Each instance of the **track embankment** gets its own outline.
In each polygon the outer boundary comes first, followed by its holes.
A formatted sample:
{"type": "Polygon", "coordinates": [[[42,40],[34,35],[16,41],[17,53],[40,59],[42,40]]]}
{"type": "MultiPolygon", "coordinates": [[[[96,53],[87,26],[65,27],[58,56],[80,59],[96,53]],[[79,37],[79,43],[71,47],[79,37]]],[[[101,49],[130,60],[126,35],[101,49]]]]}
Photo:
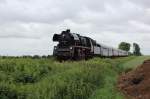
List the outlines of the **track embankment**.
{"type": "Polygon", "coordinates": [[[150,60],[145,60],[147,61],[144,61],[142,65],[139,66],[135,69],[127,73],[122,74],[119,78],[118,82],[118,86],[119,90],[121,90],[128,98],[126,99],[150,99],[150,60]]]}

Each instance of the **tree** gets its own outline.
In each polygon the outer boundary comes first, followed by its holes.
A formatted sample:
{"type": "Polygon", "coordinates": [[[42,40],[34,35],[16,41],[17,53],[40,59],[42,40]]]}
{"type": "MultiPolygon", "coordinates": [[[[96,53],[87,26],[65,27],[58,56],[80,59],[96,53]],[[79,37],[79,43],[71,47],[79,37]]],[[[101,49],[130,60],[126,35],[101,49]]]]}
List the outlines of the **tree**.
{"type": "Polygon", "coordinates": [[[119,49],[126,51],[129,51],[131,46],[130,43],[125,42],[121,42],[119,45],[119,49]]]}
{"type": "Polygon", "coordinates": [[[140,56],[141,54],[140,50],[140,46],[136,43],[133,43],[133,54],[137,56],[140,56]]]}
{"type": "Polygon", "coordinates": [[[39,59],[42,58],[38,55],[35,55],[31,58],[35,59],[39,59]]]}

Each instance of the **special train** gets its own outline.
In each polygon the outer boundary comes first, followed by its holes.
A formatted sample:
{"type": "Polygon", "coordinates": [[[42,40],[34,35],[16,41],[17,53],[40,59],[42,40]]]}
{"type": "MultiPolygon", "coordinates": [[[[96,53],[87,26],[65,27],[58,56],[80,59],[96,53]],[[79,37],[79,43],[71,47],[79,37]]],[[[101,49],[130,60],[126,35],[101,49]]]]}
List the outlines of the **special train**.
{"type": "Polygon", "coordinates": [[[88,37],[79,35],[80,34],[75,33],[71,33],[69,29],[65,30],[67,31],[63,31],[59,34],[54,34],[53,39],[54,42],[58,42],[57,46],[54,46],[53,55],[58,59],[66,60],[69,59],[78,60],[91,58],[95,56],[104,57],[115,57],[128,56],[128,52],[126,51],[122,51],[124,50],[117,49],[103,45],[98,43],[94,40],[88,37]]]}

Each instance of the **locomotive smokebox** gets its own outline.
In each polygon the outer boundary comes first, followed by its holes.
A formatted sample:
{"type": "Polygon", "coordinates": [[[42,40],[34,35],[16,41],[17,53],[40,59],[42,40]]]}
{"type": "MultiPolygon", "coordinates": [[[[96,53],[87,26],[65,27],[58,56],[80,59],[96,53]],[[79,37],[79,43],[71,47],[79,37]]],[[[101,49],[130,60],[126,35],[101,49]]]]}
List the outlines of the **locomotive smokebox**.
{"type": "Polygon", "coordinates": [[[53,41],[55,41],[59,42],[65,40],[69,41],[70,39],[70,35],[71,37],[70,33],[70,29],[65,30],[67,31],[62,31],[61,34],[54,34],[53,39],[53,41]]]}
{"type": "Polygon", "coordinates": [[[61,35],[59,34],[54,34],[53,39],[53,41],[59,41],[61,39],[61,35]]]}

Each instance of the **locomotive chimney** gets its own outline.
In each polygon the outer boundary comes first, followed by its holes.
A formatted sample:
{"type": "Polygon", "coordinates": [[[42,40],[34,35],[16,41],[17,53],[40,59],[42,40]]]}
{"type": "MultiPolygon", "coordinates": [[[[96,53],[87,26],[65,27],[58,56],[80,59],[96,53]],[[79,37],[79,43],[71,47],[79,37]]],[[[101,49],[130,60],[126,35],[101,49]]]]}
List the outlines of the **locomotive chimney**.
{"type": "Polygon", "coordinates": [[[70,29],[68,29],[67,28],[66,33],[70,33],[70,29]]]}

